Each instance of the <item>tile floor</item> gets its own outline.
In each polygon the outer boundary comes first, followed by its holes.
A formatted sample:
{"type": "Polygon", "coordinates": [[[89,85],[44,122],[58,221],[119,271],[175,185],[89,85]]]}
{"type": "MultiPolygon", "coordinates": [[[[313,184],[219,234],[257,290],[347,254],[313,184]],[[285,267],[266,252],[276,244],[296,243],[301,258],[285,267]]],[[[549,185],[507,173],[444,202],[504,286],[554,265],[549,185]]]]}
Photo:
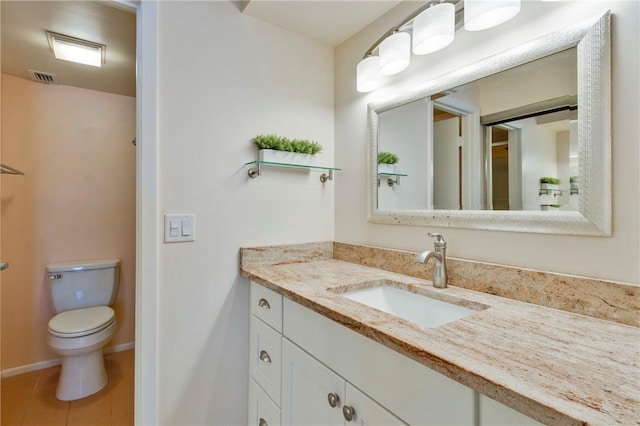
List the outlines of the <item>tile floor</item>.
{"type": "Polygon", "coordinates": [[[134,349],[105,355],[105,364],[109,378],[107,386],[97,393],[86,398],[69,402],[58,401],[55,397],[55,391],[60,369],[60,365],[3,379],[1,385],[1,426],[21,425],[72,426],[134,426],[134,349]]]}

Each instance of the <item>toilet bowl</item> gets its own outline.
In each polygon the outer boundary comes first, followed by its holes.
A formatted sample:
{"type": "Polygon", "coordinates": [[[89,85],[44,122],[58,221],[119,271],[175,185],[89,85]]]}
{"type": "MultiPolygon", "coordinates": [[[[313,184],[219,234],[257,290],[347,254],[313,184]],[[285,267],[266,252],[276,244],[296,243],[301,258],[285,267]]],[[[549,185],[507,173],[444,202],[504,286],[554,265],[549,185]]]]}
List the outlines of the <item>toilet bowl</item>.
{"type": "Polygon", "coordinates": [[[116,328],[114,311],[110,307],[104,306],[65,311],[55,316],[49,323],[48,343],[55,353],[62,357],[62,367],[56,392],[56,396],[59,400],[68,401],[79,399],[95,393],[102,389],[107,383],[108,378],[105,367],[102,349],[111,340],[116,328]]]}
{"type": "Polygon", "coordinates": [[[52,305],[56,314],[48,323],[48,343],[53,352],[62,358],[62,367],[55,395],[59,400],[70,401],[86,397],[99,391],[107,384],[108,378],[104,364],[103,349],[113,336],[116,328],[115,314],[111,306],[115,301],[119,280],[119,260],[115,259],[94,260],[51,263],[46,266],[50,285],[52,305]]]}

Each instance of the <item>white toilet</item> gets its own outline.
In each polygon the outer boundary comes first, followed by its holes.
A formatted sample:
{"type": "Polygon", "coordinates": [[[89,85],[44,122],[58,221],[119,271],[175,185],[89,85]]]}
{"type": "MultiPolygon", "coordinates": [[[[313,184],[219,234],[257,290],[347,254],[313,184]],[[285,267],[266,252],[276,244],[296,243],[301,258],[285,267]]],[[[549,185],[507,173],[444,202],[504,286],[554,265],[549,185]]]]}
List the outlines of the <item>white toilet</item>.
{"type": "Polygon", "coordinates": [[[114,259],[52,263],[46,265],[53,305],[57,314],[49,322],[48,344],[62,359],[62,368],[55,396],[60,400],[67,401],[79,399],[96,393],[106,385],[107,379],[102,350],[112,337],[116,327],[114,311],[109,306],[114,303],[118,288],[120,260],[114,259]]]}

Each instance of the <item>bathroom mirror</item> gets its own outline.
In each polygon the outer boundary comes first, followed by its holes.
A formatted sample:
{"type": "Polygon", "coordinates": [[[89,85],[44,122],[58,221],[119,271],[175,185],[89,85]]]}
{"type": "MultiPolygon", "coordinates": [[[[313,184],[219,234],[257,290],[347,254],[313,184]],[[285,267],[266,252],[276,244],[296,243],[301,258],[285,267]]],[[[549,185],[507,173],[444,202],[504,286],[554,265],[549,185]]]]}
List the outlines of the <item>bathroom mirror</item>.
{"type": "Polygon", "coordinates": [[[369,189],[369,221],[379,223],[438,226],[513,231],[605,236],[611,234],[610,78],[610,13],[600,18],[545,36],[433,80],[389,100],[369,105],[369,189]],[[393,170],[378,168],[378,152],[394,152],[400,159],[393,170]]]}

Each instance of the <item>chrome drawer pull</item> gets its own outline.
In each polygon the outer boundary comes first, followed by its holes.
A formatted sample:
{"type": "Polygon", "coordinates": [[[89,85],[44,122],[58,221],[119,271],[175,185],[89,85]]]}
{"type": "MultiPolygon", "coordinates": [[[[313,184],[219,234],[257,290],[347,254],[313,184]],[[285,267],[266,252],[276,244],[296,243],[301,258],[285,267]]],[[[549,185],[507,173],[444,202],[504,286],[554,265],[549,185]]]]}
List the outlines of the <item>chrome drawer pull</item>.
{"type": "Polygon", "coordinates": [[[329,393],[328,396],[328,402],[331,407],[334,408],[338,405],[339,401],[339,397],[337,394],[333,393],[329,393]]]}
{"type": "Polygon", "coordinates": [[[346,405],[344,406],[343,407],[343,415],[345,419],[347,422],[351,422],[355,416],[356,414],[354,408],[346,405]]]}
{"type": "Polygon", "coordinates": [[[258,306],[265,309],[270,309],[270,305],[266,299],[262,298],[261,298],[258,303],[258,306]]]}
{"type": "Polygon", "coordinates": [[[261,418],[260,417],[258,426],[268,426],[268,425],[267,421],[263,418],[261,418]]]}
{"type": "Polygon", "coordinates": [[[271,363],[271,359],[269,355],[266,351],[262,350],[260,353],[260,357],[259,355],[260,360],[266,363],[271,363]]]}

